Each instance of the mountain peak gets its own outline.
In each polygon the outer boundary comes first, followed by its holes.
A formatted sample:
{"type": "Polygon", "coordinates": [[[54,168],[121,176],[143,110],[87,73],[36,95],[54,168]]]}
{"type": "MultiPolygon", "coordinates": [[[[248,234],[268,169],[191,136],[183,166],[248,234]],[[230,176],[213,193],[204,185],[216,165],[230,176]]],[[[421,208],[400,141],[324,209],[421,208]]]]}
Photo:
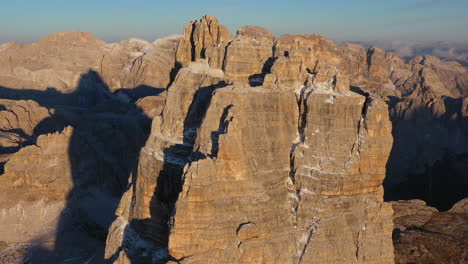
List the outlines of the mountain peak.
{"type": "Polygon", "coordinates": [[[70,32],[62,31],[60,31],[52,34],[42,39],[40,42],[78,42],[94,44],[100,43],[104,44],[105,42],[95,37],[95,36],[88,32],[85,32],[78,30],[70,32]]]}

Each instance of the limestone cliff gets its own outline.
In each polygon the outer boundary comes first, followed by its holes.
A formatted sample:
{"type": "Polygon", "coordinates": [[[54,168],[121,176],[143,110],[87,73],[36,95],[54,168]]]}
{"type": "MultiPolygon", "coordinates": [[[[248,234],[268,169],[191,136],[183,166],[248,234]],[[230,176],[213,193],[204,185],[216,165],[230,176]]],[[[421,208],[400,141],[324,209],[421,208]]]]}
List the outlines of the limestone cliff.
{"type": "Polygon", "coordinates": [[[138,172],[117,210],[119,217],[112,226],[107,241],[106,258],[117,263],[132,263],[136,261],[157,261],[162,249],[167,248],[169,258],[184,263],[393,263],[392,230],[392,208],[383,201],[382,183],[385,176],[385,166],[392,146],[391,125],[386,104],[380,99],[360,91],[351,91],[349,75],[335,66],[310,62],[310,68],[305,66],[308,55],[295,50],[285,51],[273,60],[274,36],[266,30],[256,27],[242,27],[236,36],[225,45],[225,53],[212,51],[224,46],[207,33],[213,27],[220,30],[216,20],[204,19],[190,24],[191,30],[185,30],[184,40],[192,40],[190,48],[178,46],[178,58],[192,58],[192,62],[178,60],[187,67],[181,69],[167,93],[163,110],[153,121],[151,135],[141,153],[138,172]],[[276,79],[262,85],[266,73],[276,79]],[[213,54],[225,56],[222,60],[216,59],[213,54]]]}
{"type": "Polygon", "coordinates": [[[340,45],[318,34],[277,36],[260,26],[243,26],[234,35],[213,16],[207,15],[186,25],[181,36],[172,36],[152,42],[132,39],[116,43],[106,43],[85,32],[59,32],[30,45],[10,43],[0,45],[0,159],[4,171],[0,176],[0,221],[0,262],[67,263],[107,263],[121,264],[154,263],[362,263],[457,262],[466,259],[466,200],[453,204],[468,196],[466,188],[468,161],[468,70],[462,65],[427,56],[406,61],[377,47],[369,47],[348,43],[340,45]],[[423,199],[433,208],[420,201],[384,202],[384,192],[386,200],[423,199]],[[444,245],[448,253],[438,249],[437,245],[444,245]]]}

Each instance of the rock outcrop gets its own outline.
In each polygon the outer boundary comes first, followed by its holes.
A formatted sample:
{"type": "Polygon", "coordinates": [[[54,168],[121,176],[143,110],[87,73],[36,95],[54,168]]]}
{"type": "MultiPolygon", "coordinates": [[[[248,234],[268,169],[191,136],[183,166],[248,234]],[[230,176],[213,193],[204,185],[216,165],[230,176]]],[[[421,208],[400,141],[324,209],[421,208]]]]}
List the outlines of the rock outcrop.
{"type": "Polygon", "coordinates": [[[160,39],[152,43],[138,39],[132,39],[117,43],[106,43],[85,32],[75,31],[77,32],[60,32],[49,36],[36,43],[28,45],[9,45],[0,50],[0,94],[4,98],[18,99],[19,93],[8,88],[37,91],[53,90],[58,93],[72,93],[79,86],[80,76],[91,69],[99,74],[111,91],[140,87],[166,88],[170,81],[170,74],[175,64],[175,54],[179,40],[177,36],[160,39]]]}
{"type": "MultiPolygon", "coordinates": [[[[177,50],[176,61],[182,65],[180,66],[187,66],[189,62],[201,59],[206,58],[207,53],[210,53],[209,49],[213,47],[218,47],[231,40],[232,36],[228,29],[223,25],[219,24],[219,21],[214,16],[206,15],[199,20],[192,21],[184,27],[184,33],[183,38],[180,42],[177,50]]],[[[224,55],[217,57],[221,59],[225,56],[224,55]]]]}
{"type": "Polygon", "coordinates": [[[210,66],[214,69],[223,69],[226,81],[231,83],[236,82],[249,83],[249,81],[257,82],[267,68],[271,67],[271,61],[273,54],[272,50],[275,37],[272,33],[265,29],[255,26],[246,26],[239,29],[235,38],[231,35],[225,26],[219,24],[217,19],[208,14],[198,21],[194,21],[185,27],[184,32],[184,39],[180,42],[177,54],[177,62],[186,67],[190,61],[195,61],[198,59],[207,59],[210,66]]]}
{"type": "Polygon", "coordinates": [[[419,263],[423,264],[434,263],[463,263],[467,261],[468,243],[468,200],[464,199],[457,203],[449,210],[445,212],[440,212],[433,207],[427,206],[425,202],[420,200],[400,201],[392,202],[392,206],[394,210],[395,214],[394,218],[395,226],[393,237],[395,248],[395,263],[419,263]]]}
{"type": "Polygon", "coordinates": [[[263,29],[249,26],[240,29],[236,37],[227,44],[221,66],[210,54],[223,45],[205,40],[194,32],[209,32],[209,25],[219,28],[217,21],[210,24],[205,16],[201,21],[191,23],[184,36],[184,40],[198,39],[189,46],[178,48],[178,56],[188,51],[199,50],[181,70],[168,90],[162,112],[154,118],[150,137],[140,155],[139,169],[132,186],[122,198],[118,211],[119,220],[114,222],[107,240],[106,258],[116,263],[129,263],[161,257],[160,249],[168,247],[168,257],[181,263],[339,263],[347,262],[368,263],[393,263],[392,233],[392,208],[383,202],[382,182],[385,176],[385,166],[392,144],[391,127],[386,104],[379,98],[351,91],[349,77],[335,66],[317,65],[311,70],[301,65],[310,53],[296,53],[299,63],[293,64],[295,50],[273,59],[274,35],[263,29]],[[266,74],[278,78],[270,85],[261,85],[266,74]],[[135,250],[135,239],[143,246],[135,250]],[[252,74],[259,78],[258,82],[252,83],[252,74]]]}
{"type": "MultiPolygon", "coordinates": [[[[12,122],[8,124],[25,128],[26,133],[33,132],[30,138],[32,144],[23,147],[9,155],[0,178],[0,215],[2,223],[0,227],[0,241],[6,245],[0,256],[0,263],[16,263],[28,260],[40,263],[57,263],[69,259],[74,259],[74,263],[81,263],[104,249],[102,240],[106,238],[107,230],[114,219],[114,212],[121,195],[126,188],[129,175],[136,165],[137,155],[146,138],[145,124],[146,118],[133,108],[119,102],[109,102],[86,111],[67,112],[63,109],[49,111],[30,101],[18,101],[17,108],[24,111],[29,110],[29,115],[17,114],[17,123],[12,122]],[[60,121],[66,120],[70,125],[54,133],[40,134],[52,129],[60,121]],[[26,129],[37,121],[42,110],[47,117],[36,124],[34,129],[26,129]],[[114,112],[105,110],[110,107],[114,112]],[[34,111],[38,112],[34,120],[34,111]],[[117,108],[121,104],[120,112],[117,108]]],[[[12,106],[16,113],[22,113],[12,106]]]]}

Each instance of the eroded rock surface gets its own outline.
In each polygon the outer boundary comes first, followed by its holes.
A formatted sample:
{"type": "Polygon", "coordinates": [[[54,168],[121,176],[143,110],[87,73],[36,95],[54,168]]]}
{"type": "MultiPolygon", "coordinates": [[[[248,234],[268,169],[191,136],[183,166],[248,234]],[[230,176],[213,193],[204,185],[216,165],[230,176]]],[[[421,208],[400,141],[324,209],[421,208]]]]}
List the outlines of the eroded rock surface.
{"type": "MultiPolygon", "coordinates": [[[[162,113],[154,118],[151,136],[141,154],[138,174],[121,202],[114,227],[125,231],[109,236],[106,257],[116,263],[131,263],[145,258],[141,252],[146,252],[146,261],[169,260],[181,263],[361,263],[394,263],[394,256],[391,238],[393,213],[391,206],[383,201],[382,181],[388,176],[391,187],[407,181],[416,170],[414,161],[418,159],[425,165],[442,158],[438,151],[451,143],[441,141],[427,153],[433,156],[407,155],[415,146],[428,147],[411,136],[407,138],[410,149],[396,147],[394,143],[403,144],[395,129],[407,120],[418,119],[420,105],[432,108],[427,117],[427,129],[434,125],[431,120],[434,116],[448,116],[458,124],[448,129],[459,133],[466,108],[463,100],[450,98],[462,95],[466,89],[466,69],[454,63],[443,62],[429,57],[407,62],[376,47],[368,48],[348,43],[341,46],[317,34],[276,37],[265,29],[252,26],[242,27],[233,37],[211,16],[205,16],[201,20],[192,22],[185,28],[183,40],[178,48],[176,60],[182,67],[167,93],[162,113]],[[134,231],[140,234],[141,247],[137,250],[128,241],[134,241],[134,231]],[[405,171],[399,179],[386,171],[405,171]],[[169,251],[166,258],[159,254],[164,247],[169,251]]],[[[414,127],[415,133],[421,132],[422,127],[414,127]]],[[[463,142],[452,137],[453,142],[463,142]]]]}
{"type": "Polygon", "coordinates": [[[436,209],[426,205],[425,201],[417,200],[391,202],[395,213],[395,228],[393,237],[395,248],[395,263],[419,263],[423,264],[430,263],[465,263],[468,259],[468,200],[464,199],[457,203],[449,210],[444,212],[440,212],[436,209]]]}
{"type": "MultiPolygon", "coordinates": [[[[151,135],[141,153],[138,173],[130,189],[124,196],[118,211],[119,220],[113,223],[113,230],[124,230],[109,235],[106,257],[118,264],[146,259],[141,252],[154,252],[146,256],[154,260],[157,254],[145,242],[138,251],[132,245],[135,230],[141,236],[139,240],[149,242],[157,248],[168,248],[169,257],[182,263],[271,263],[277,261],[284,263],[340,263],[344,261],[362,263],[393,263],[392,233],[392,208],[383,202],[382,182],[385,176],[385,165],[392,145],[391,128],[386,104],[379,98],[350,91],[349,77],[334,66],[318,66],[312,71],[300,66],[288,76],[293,82],[251,87],[249,77],[258,73],[262,79],[265,74],[265,63],[270,59],[272,75],[281,76],[284,72],[279,65],[293,57],[290,53],[272,61],[274,35],[260,28],[246,27],[239,30],[237,35],[227,46],[223,65],[215,64],[207,51],[203,60],[194,57],[187,67],[180,70],[173,84],[168,90],[161,115],[154,118],[151,135]],[[252,45],[253,50],[268,46],[268,52],[258,57],[248,55],[249,48],[242,45],[252,45]],[[235,76],[236,62],[245,65],[241,70],[255,69],[235,76]],[[232,82],[237,84],[223,87],[232,82]]],[[[206,18],[190,26],[205,27],[206,18]]],[[[299,61],[307,55],[298,54],[299,61]]]]}
{"type": "Polygon", "coordinates": [[[0,94],[5,98],[17,99],[22,94],[7,88],[37,91],[43,91],[48,90],[57,93],[72,93],[79,86],[80,76],[91,69],[99,74],[111,91],[140,87],[166,88],[170,81],[170,74],[175,64],[175,54],[179,40],[177,36],[160,39],[152,43],[138,39],[131,39],[117,43],[107,43],[94,37],[89,33],[77,31],[78,32],[58,32],[30,45],[8,45],[0,50],[0,94]]]}
{"type": "MultiPolygon", "coordinates": [[[[59,263],[68,259],[74,263],[82,263],[91,257],[95,258],[94,263],[103,263],[104,242],[108,229],[114,218],[114,212],[122,193],[126,190],[128,178],[135,166],[138,153],[146,138],[145,124],[146,118],[133,108],[119,102],[108,102],[104,105],[98,105],[92,110],[78,110],[74,112],[64,112],[54,109],[45,112],[48,116],[36,125],[33,131],[38,132],[37,128],[52,129],[57,120],[65,120],[70,124],[62,130],[52,133],[31,136],[32,144],[22,147],[17,151],[9,154],[9,158],[4,167],[4,172],[0,177],[0,213],[2,220],[0,227],[0,240],[7,245],[0,255],[1,263],[17,263],[30,260],[34,263],[59,263]],[[109,113],[109,106],[114,112],[109,113]],[[116,109],[120,103],[121,109],[116,109]]],[[[26,102],[20,100],[18,106],[26,102]]]]}

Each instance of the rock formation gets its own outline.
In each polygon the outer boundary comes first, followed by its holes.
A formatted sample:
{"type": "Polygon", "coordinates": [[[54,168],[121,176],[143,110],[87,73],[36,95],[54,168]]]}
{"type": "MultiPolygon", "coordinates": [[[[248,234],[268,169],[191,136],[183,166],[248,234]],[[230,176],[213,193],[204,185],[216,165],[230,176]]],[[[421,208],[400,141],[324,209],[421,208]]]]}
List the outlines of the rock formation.
{"type": "Polygon", "coordinates": [[[395,263],[401,264],[406,263],[463,263],[467,261],[468,242],[468,200],[464,199],[453,206],[449,211],[441,212],[434,208],[426,205],[424,201],[419,200],[401,201],[391,202],[395,213],[394,219],[395,225],[395,230],[393,236],[396,256],[395,263]]]}
{"type": "MultiPolygon", "coordinates": [[[[117,43],[108,44],[96,38],[89,33],[77,31],[78,32],[60,32],[49,36],[36,43],[28,45],[9,45],[0,50],[0,70],[1,86],[8,88],[39,90],[53,89],[62,93],[71,93],[79,84],[80,76],[92,69],[97,72],[111,90],[134,88],[140,86],[146,86],[165,89],[170,81],[170,73],[174,67],[175,53],[179,40],[177,36],[158,40],[153,43],[138,39],[132,39],[117,43]]],[[[1,90],[0,95],[12,97],[16,95],[1,90]]]]}
{"type": "MultiPolygon", "coordinates": [[[[274,38],[267,30],[250,26],[239,29],[237,36],[226,46],[222,67],[207,52],[223,45],[218,43],[194,41],[189,51],[206,49],[205,55],[197,53],[187,67],[181,69],[167,93],[162,113],[153,120],[151,135],[141,153],[138,173],[132,186],[123,197],[118,211],[119,219],[111,226],[111,232],[107,241],[106,258],[117,263],[130,263],[146,258],[141,253],[151,251],[147,243],[153,244],[154,253],[149,259],[159,256],[160,251],[154,249],[168,247],[168,255],[181,263],[270,263],[276,261],[284,263],[341,263],[345,261],[363,263],[393,263],[393,253],[390,235],[392,231],[392,208],[383,202],[382,182],[385,176],[385,165],[392,145],[391,126],[386,105],[381,99],[351,91],[349,77],[333,66],[317,66],[311,70],[302,65],[288,63],[296,56],[299,62],[309,56],[294,50],[274,60],[272,50],[274,38]],[[271,75],[279,79],[286,77],[292,82],[272,82],[270,86],[250,87],[253,75],[263,80],[267,61],[271,62],[271,75]],[[138,241],[144,241],[142,248],[135,250],[135,232],[139,234],[138,241]],[[270,51],[258,57],[249,54],[251,48],[254,54],[262,54],[261,50],[270,51]]],[[[185,30],[184,40],[202,38],[190,35],[209,31],[205,16],[198,22],[192,23],[193,30],[185,30]]],[[[179,47],[178,57],[183,57],[179,47]]]]}
{"type": "Polygon", "coordinates": [[[34,135],[38,133],[36,126],[43,120],[49,118],[51,114],[48,109],[39,106],[36,102],[31,100],[27,101],[20,101],[0,99],[0,105],[2,106],[2,110],[0,110],[0,134],[1,132],[0,143],[1,153],[5,158],[8,153],[14,152],[20,147],[28,143],[34,135]]]}
{"type": "Polygon", "coordinates": [[[434,57],[417,57],[408,62],[377,47],[368,48],[350,43],[340,45],[318,34],[275,36],[266,29],[255,26],[240,27],[235,36],[213,16],[207,15],[186,25],[182,36],[171,36],[151,43],[136,39],[108,44],[85,32],[57,33],[31,45],[9,43],[0,45],[0,108],[0,157],[5,171],[0,177],[0,226],[0,262],[11,263],[29,260],[45,264],[62,261],[124,264],[147,263],[393,263],[457,263],[466,260],[466,235],[456,233],[466,227],[466,199],[454,204],[467,196],[465,185],[468,166],[468,71],[457,62],[446,62],[434,57]],[[446,244],[447,253],[436,247],[446,244]]]}
{"type": "MultiPolygon", "coordinates": [[[[93,111],[78,110],[69,112],[64,109],[52,109],[48,111],[31,101],[19,101],[13,108],[5,100],[5,104],[11,111],[4,115],[13,131],[24,131],[27,136],[27,144],[18,150],[5,154],[4,172],[0,179],[0,213],[2,224],[0,228],[0,241],[6,245],[0,257],[0,263],[17,263],[28,259],[35,263],[57,263],[74,257],[77,263],[96,254],[99,247],[103,252],[103,243],[109,226],[114,219],[113,214],[121,194],[126,188],[129,175],[134,168],[137,155],[146,138],[145,125],[146,120],[139,112],[131,113],[135,110],[121,109],[124,113],[109,113],[108,106],[99,104],[93,111]],[[68,126],[53,133],[42,134],[57,128],[66,121],[68,126]],[[37,122],[40,117],[42,112],[45,118],[37,122]],[[21,111],[27,111],[29,115],[23,115],[21,111]],[[28,129],[31,124],[35,129],[28,129]]],[[[119,103],[108,102],[115,112],[119,103]]]]}

